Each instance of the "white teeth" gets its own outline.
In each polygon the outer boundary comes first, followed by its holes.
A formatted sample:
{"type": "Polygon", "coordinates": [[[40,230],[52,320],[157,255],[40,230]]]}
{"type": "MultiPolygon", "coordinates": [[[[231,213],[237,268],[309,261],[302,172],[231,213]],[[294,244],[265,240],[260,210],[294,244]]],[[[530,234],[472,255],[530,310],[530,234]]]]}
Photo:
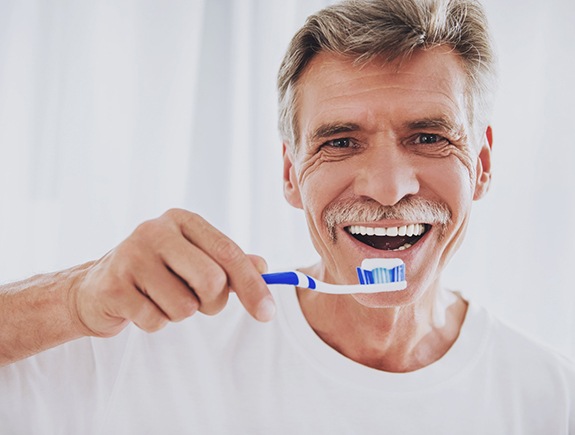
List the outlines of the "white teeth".
{"type": "Polygon", "coordinates": [[[394,251],[402,251],[407,249],[411,247],[412,245],[408,243],[407,243],[402,246],[398,248],[393,250],[394,251]]]}
{"type": "MultiPolygon", "coordinates": [[[[399,236],[406,236],[410,237],[415,236],[419,236],[425,233],[426,229],[425,224],[410,224],[398,227],[370,227],[359,225],[353,225],[347,228],[349,233],[355,235],[369,235],[394,237],[399,236]]],[[[414,245],[406,243],[403,245],[391,251],[402,251],[410,248],[414,245]]]]}
{"type": "Polygon", "coordinates": [[[392,237],[394,237],[398,235],[398,228],[396,227],[391,227],[386,229],[386,235],[392,237]]]}
{"type": "Polygon", "coordinates": [[[425,231],[425,226],[422,224],[415,224],[414,227],[414,231],[413,235],[416,236],[422,235],[425,231]]]}
{"type": "Polygon", "coordinates": [[[425,224],[410,224],[410,225],[398,227],[369,227],[357,225],[353,225],[348,228],[348,231],[352,234],[370,235],[394,237],[397,236],[421,236],[425,231],[425,224]]]}

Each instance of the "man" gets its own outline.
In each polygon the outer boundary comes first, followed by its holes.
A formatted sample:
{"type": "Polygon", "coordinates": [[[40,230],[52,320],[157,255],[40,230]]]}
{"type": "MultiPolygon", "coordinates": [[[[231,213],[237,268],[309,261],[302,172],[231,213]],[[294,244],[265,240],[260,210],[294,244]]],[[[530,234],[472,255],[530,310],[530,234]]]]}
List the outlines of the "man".
{"type": "Polygon", "coordinates": [[[328,8],[311,17],[293,39],[279,73],[280,128],[284,142],[284,191],[289,204],[304,210],[314,245],[322,261],[302,271],[330,283],[355,283],[354,271],[364,258],[400,258],[405,262],[408,287],[403,291],[372,294],[328,295],[303,289],[267,288],[259,274],[267,268],[262,258],[245,254],[230,240],[197,215],[177,209],[144,224],[102,259],[53,275],[37,277],[4,290],[1,350],[4,366],[0,373],[0,420],[5,433],[393,433],[575,434],[575,368],[571,363],[508,328],[461,295],[441,287],[441,272],[463,239],[473,200],[482,199],[490,185],[492,134],[488,121],[494,65],[483,10],[472,0],[383,0],[348,2],[328,8]],[[183,323],[161,327],[191,317],[183,323]]]}

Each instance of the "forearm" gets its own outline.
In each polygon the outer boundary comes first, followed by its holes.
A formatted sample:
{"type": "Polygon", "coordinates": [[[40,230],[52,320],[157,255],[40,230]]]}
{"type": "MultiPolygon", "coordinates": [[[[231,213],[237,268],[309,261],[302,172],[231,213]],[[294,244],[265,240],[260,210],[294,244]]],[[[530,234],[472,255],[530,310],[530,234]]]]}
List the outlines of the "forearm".
{"type": "Polygon", "coordinates": [[[71,294],[89,266],[89,263],[63,271],[35,276],[26,280],[6,285],[0,287],[0,366],[8,364],[85,335],[86,331],[74,312],[71,294]]]}

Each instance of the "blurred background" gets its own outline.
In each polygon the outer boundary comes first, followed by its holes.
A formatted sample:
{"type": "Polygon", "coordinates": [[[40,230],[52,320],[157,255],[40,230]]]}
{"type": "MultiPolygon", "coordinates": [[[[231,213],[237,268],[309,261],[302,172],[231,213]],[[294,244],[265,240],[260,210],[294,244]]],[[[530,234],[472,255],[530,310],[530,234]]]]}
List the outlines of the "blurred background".
{"type": "MultiPolygon", "coordinates": [[[[288,41],[309,14],[332,2],[324,0],[93,0],[0,0],[0,282],[14,281],[32,274],[64,268],[101,256],[125,238],[139,222],[161,215],[168,208],[181,207],[199,212],[250,252],[265,256],[272,269],[301,266],[316,260],[302,213],[289,207],[282,196],[281,144],[276,127],[275,75],[288,41]]],[[[575,268],[575,170],[575,139],[571,124],[575,118],[573,71],[575,66],[575,14],[570,0],[484,0],[499,53],[500,82],[494,117],[494,174],[491,192],[475,205],[467,239],[447,272],[444,283],[485,305],[503,319],[565,354],[575,357],[575,291],[570,269],[575,268]]]]}

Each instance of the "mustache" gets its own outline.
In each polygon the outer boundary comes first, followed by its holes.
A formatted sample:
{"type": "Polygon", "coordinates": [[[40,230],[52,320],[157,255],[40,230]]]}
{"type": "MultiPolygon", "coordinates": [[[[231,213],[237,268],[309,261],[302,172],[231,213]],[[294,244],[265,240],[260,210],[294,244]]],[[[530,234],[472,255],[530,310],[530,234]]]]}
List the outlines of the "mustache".
{"type": "Polygon", "coordinates": [[[385,206],[372,199],[361,199],[353,198],[343,199],[332,203],[326,207],[322,216],[331,238],[335,242],[337,238],[336,227],[347,222],[376,222],[384,220],[403,220],[412,222],[427,223],[440,226],[442,235],[451,219],[451,212],[445,204],[418,197],[408,196],[391,206],[385,206]]]}

